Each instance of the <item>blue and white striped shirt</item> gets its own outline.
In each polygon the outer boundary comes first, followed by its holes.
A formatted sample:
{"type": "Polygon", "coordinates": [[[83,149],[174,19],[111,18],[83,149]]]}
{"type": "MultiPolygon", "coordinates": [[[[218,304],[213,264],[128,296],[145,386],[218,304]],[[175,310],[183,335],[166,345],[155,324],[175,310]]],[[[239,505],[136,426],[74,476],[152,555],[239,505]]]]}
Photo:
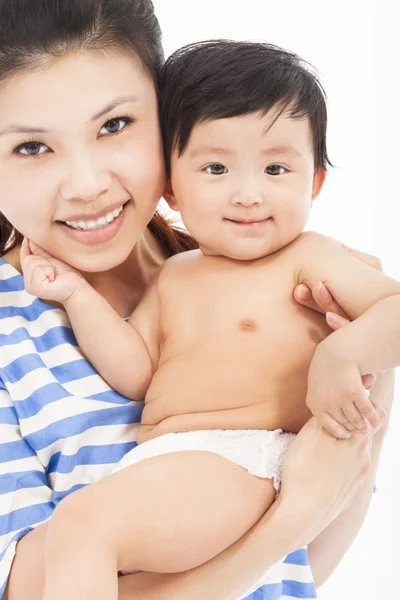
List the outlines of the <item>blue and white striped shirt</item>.
{"type": "MultiPolygon", "coordinates": [[[[5,588],[18,541],[36,526],[48,520],[59,501],[72,492],[110,474],[122,457],[136,445],[135,439],[142,410],[142,404],[123,397],[109,387],[84,358],[79,349],[65,312],[44,303],[26,292],[22,276],[10,265],[0,258],[0,599],[5,588]]],[[[295,598],[314,599],[316,595],[305,548],[291,555],[266,578],[267,584],[260,583],[245,600],[291,600],[295,598]]]]}

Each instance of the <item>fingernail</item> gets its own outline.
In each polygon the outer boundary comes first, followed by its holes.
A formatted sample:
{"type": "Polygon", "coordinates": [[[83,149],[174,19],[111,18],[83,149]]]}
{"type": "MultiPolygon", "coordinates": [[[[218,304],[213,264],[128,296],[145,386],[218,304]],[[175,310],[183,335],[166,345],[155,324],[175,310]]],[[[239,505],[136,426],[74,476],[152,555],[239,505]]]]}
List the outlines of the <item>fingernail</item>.
{"type": "Polygon", "coordinates": [[[337,314],[329,312],[326,313],[326,318],[330,320],[331,322],[335,324],[339,324],[341,322],[340,318],[337,314]]]}
{"type": "Polygon", "coordinates": [[[330,298],[328,292],[326,288],[321,281],[320,283],[319,281],[317,288],[318,292],[326,299],[330,298]]]}
{"type": "Polygon", "coordinates": [[[300,286],[299,290],[298,291],[299,297],[303,300],[307,300],[310,298],[310,294],[309,289],[305,286],[300,286]]]}

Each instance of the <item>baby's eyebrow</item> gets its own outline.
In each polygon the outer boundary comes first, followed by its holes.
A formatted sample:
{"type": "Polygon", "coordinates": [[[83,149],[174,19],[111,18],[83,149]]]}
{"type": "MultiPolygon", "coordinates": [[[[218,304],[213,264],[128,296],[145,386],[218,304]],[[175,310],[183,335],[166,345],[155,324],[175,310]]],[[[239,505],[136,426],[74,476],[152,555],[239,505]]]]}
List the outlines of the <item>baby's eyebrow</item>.
{"type": "Polygon", "coordinates": [[[190,158],[196,157],[200,155],[207,154],[232,155],[236,153],[228,148],[217,147],[215,146],[199,146],[192,149],[189,153],[190,158]]]}
{"type": "Polygon", "coordinates": [[[274,154],[279,154],[290,155],[296,158],[301,158],[302,154],[296,150],[293,146],[289,145],[283,145],[281,146],[272,147],[268,148],[265,148],[262,152],[263,155],[274,154]]]}

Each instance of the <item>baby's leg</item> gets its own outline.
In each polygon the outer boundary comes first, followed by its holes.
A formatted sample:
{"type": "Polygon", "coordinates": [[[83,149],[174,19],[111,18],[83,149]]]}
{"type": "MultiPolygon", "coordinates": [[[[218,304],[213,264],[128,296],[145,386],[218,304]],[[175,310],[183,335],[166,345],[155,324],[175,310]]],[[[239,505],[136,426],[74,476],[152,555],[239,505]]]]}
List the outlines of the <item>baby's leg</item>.
{"type": "Polygon", "coordinates": [[[120,471],[101,481],[76,492],[61,502],[49,523],[46,553],[46,582],[44,600],[86,600],[91,597],[100,600],[117,600],[117,570],[137,570],[160,572],[177,572],[190,569],[212,558],[241,537],[261,516],[273,502],[275,491],[271,480],[252,476],[243,468],[213,453],[212,452],[179,452],[148,459],[120,471]]]}

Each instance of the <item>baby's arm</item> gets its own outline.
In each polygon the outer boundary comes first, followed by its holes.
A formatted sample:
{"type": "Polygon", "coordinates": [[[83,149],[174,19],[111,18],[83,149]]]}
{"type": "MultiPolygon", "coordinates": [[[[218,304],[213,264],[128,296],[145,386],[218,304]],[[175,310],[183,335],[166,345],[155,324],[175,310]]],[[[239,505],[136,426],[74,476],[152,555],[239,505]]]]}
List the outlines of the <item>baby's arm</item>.
{"type": "Polygon", "coordinates": [[[81,286],[79,290],[63,303],[67,312],[80,348],[84,354],[110,386],[126,397],[136,399],[144,398],[158,362],[159,336],[159,306],[157,289],[158,273],[151,281],[141,301],[127,323],[114,310],[103,297],[88,284],[81,286]]]}
{"type": "Polygon", "coordinates": [[[337,431],[330,428],[330,422],[321,417],[322,413],[327,413],[341,423],[340,416],[344,414],[348,421],[360,428],[360,410],[373,425],[377,423],[374,409],[366,397],[361,384],[360,376],[375,371],[382,371],[400,364],[400,283],[354,258],[339,246],[327,238],[315,233],[306,233],[299,238],[296,249],[298,253],[296,257],[297,265],[296,282],[305,283],[310,287],[318,281],[324,282],[345,311],[354,321],[345,328],[331,334],[317,348],[310,369],[307,403],[314,414],[319,417],[328,430],[336,435],[337,431]],[[357,410],[348,405],[352,395],[357,410]]]}
{"type": "Polygon", "coordinates": [[[92,288],[81,273],[51,255],[31,241],[25,239],[21,248],[21,261],[26,291],[44,300],[55,301],[63,305],[67,311],[79,345],[83,352],[110,386],[129,398],[142,399],[145,395],[158,362],[159,334],[159,308],[157,288],[158,273],[152,280],[140,303],[128,323],[122,320],[101,295],[92,288]]]}

